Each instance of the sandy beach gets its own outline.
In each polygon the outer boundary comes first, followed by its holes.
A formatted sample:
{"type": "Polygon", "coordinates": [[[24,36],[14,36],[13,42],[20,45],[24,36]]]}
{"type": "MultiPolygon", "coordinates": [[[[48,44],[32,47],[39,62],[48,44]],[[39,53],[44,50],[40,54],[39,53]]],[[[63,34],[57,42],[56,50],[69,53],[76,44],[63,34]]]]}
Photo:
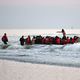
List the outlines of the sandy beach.
{"type": "Polygon", "coordinates": [[[25,63],[12,61],[4,60],[0,60],[0,80],[80,80],[80,68],[69,67],[57,66],[49,65],[37,64],[25,63]]]}

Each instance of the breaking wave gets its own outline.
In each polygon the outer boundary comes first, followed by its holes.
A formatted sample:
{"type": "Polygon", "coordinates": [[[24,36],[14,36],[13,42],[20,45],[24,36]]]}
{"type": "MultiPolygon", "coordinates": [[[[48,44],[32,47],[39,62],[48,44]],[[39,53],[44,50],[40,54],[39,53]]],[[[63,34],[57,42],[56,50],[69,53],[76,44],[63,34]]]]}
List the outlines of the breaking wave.
{"type": "Polygon", "coordinates": [[[63,45],[39,45],[37,44],[33,45],[29,45],[21,46],[18,40],[18,38],[14,39],[14,37],[11,37],[12,41],[10,42],[9,43],[5,49],[3,49],[3,46],[6,46],[0,42],[0,59],[5,59],[18,61],[25,62],[37,63],[48,64],[55,65],[53,64],[58,65],[62,65],[73,66],[80,67],[80,43],[71,44],[63,45]]]}

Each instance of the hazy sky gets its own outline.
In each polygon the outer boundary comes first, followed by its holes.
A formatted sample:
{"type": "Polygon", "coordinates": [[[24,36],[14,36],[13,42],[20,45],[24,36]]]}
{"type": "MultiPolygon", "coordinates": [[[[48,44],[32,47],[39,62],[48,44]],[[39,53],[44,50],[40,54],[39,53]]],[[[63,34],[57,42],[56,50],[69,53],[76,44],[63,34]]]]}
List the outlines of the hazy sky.
{"type": "Polygon", "coordinates": [[[43,29],[50,28],[72,28],[70,27],[75,28],[80,28],[80,0],[0,0],[0,28],[27,28],[33,29],[38,28],[45,28],[43,29]]]}

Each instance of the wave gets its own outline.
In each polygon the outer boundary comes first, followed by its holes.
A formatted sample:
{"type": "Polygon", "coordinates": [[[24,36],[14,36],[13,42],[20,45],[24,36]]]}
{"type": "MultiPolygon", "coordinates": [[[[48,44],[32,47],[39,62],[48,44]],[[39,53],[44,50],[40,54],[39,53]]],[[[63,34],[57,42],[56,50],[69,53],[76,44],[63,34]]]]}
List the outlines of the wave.
{"type": "Polygon", "coordinates": [[[75,44],[70,45],[72,44],[68,45],[66,45],[63,49],[67,51],[80,51],[80,43],[73,43],[75,44]]]}
{"type": "Polygon", "coordinates": [[[3,45],[4,47],[4,45],[0,43],[0,59],[15,60],[15,61],[26,62],[37,63],[46,64],[57,65],[57,64],[59,65],[76,66],[80,67],[80,43],[71,44],[63,45],[37,45],[39,44],[29,45],[21,46],[19,42],[18,41],[14,42],[16,41],[11,41],[13,42],[8,44],[10,45],[5,49],[2,48],[3,45]]]}
{"type": "Polygon", "coordinates": [[[21,49],[26,48],[24,49],[28,48],[32,48],[32,47],[36,48],[45,47],[49,47],[55,49],[61,49],[61,48],[65,50],[69,50],[74,51],[72,50],[77,51],[79,51],[80,49],[80,43],[69,44],[65,45],[53,45],[55,44],[48,45],[36,44],[30,45],[26,45],[22,46],[18,43],[17,45],[15,41],[15,45],[14,43],[12,44],[4,45],[6,44],[0,44],[0,49],[2,49],[2,47],[6,46],[8,50],[9,49],[21,49]],[[74,49],[74,47],[75,47],[75,48],[74,49]]]}

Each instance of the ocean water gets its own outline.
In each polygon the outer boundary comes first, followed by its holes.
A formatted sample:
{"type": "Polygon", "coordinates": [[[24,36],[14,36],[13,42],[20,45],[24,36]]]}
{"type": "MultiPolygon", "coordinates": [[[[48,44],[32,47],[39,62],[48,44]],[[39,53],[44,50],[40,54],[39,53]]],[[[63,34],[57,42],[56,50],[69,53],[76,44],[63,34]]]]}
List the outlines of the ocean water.
{"type": "MultiPolygon", "coordinates": [[[[5,49],[2,49],[3,44],[0,39],[0,59],[12,60],[22,62],[38,63],[41,64],[56,65],[68,66],[79,67],[80,67],[80,43],[71,44],[63,45],[38,45],[40,44],[29,45],[21,46],[19,42],[19,40],[20,36],[9,36],[9,43],[7,43],[11,46],[9,46],[5,49]]],[[[68,35],[71,36],[73,35],[68,35]]],[[[0,37],[1,39],[1,35],[0,37]]]]}

